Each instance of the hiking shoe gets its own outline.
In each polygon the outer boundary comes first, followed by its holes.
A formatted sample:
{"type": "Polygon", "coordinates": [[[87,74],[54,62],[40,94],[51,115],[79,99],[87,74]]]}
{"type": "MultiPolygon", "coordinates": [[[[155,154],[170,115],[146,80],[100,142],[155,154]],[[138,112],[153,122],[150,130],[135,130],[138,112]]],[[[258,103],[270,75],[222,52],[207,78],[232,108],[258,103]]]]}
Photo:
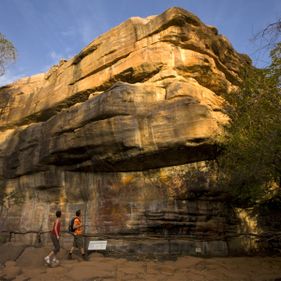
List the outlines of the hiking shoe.
{"type": "Polygon", "coordinates": [[[71,260],[72,260],[72,253],[68,253],[68,259],[71,260]]]}
{"type": "Polygon", "coordinates": [[[44,259],[44,261],[48,264],[50,264],[50,260],[49,256],[46,256],[44,259]]]}
{"type": "Polygon", "coordinates": [[[87,255],[82,255],[82,257],[84,261],[88,261],[89,260],[87,255]]]}

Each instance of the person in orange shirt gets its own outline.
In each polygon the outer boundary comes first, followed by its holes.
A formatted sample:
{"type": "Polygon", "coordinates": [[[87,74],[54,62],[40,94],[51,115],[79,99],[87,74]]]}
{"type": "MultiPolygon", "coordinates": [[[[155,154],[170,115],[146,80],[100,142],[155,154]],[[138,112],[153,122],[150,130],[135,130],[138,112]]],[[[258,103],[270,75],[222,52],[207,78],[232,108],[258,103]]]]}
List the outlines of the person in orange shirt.
{"type": "Polygon", "coordinates": [[[84,260],[86,260],[87,259],[85,253],[83,243],[83,225],[81,219],[81,210],[77,210],[76,212],[76,216],[74,220],[73,227],[74,230],[73,235],[74,236],[73,245],[69,252],[69,259],[72,259],[72,255],[74,248],[78,248],[79,249],[84,260]]]}

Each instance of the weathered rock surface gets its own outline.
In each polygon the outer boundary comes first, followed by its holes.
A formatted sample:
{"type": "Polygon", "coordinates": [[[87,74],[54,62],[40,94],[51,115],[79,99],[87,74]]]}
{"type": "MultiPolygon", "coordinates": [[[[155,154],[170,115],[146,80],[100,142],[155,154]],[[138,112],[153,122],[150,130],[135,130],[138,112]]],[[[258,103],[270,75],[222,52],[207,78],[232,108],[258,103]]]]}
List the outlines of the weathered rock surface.
{"type": "MultiPolygon", "coordinates": [[[[235,231],[236,220],[212,182],[210,173],[206,166],[206,161],[215,159],[217,147],[222,131],[222,126],[229,120],[224,111],[222,94],[236,89],[241,82],[243,68],[252,62],[245,56],[236,53],[229,42],[214,27],[206,26],[196,16],[179,8],[172,8],[160,15],[145,19],[132,18],[97,38],[72,59],[60,62],[46,73],[22,79],[0,89],[0,176],[6,191],[20,194],[21,202],[2,213],[6,216],[5,229],[48,231],[53,213],[59,207],[64,213],[65,225],[76,209],[83,208],[87,223],[86,232],[94,234],[127,234],[141,237],[177,235],[185,238],[211,242],[205,246],[205,254],[227,255],[226,233],[235,231]]],[[[194,253],[196,244],[190,243],[179,253],[194,253]]],[[[144,251],[149,252],[149,247],[142,246],[144,251]]]]}

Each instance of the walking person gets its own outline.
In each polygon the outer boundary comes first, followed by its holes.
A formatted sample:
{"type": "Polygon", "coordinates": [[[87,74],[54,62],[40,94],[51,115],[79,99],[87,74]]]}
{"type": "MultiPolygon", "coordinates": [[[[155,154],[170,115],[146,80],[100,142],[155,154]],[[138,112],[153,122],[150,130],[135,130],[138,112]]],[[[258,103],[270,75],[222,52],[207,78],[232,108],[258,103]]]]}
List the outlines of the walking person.
{"type": "Polygon", "coordinates": [[[87,258],[85,254],[83,243],[83,227],[81,215],[81,210],[77,210],[76,212],[76,216],[73,221],[73,227],[72,225],[74,239],[73,241],[73,245],[70,250],[68,255],[69,259],[72,259],[72,255],[74,248],[78,248],[79,249],[84,260],[87,260],[87,258]]]}
{"type": "Polygon", "coordinates": [[[60,244],[59,240],[60,236],[61,222],[60,217],[61,219],[61,214],[62,214],[60,210],[59,210],[57,211],[56,212],[56,219],[53,225],[53,227],[50,233],[50,235],[54,248],[44,259],[46,263],[50,265],[51,264],[57,263],[59,262],[57,258],[56,257],[57,254],[60,250],[60,244]]]}

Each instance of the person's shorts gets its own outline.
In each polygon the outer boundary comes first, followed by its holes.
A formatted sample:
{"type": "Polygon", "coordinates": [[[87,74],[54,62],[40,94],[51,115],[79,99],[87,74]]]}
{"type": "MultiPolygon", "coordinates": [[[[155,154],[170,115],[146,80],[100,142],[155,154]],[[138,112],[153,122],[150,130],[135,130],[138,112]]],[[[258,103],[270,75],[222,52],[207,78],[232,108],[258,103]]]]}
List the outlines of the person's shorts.
{"type": "Polygon", "coordinates": [[[56,236],[52,233],[50,233],[50,235],[52,242],[54,246],[54,249],[53,250],[56,255],[60,250],[60,243],[56,236]]]}
{"type": "Polygon", "coordinates": [[[74,235],[73,247],[79,248],[79,249],[83,248],[83,237],[80,235],[74,235]]]}

